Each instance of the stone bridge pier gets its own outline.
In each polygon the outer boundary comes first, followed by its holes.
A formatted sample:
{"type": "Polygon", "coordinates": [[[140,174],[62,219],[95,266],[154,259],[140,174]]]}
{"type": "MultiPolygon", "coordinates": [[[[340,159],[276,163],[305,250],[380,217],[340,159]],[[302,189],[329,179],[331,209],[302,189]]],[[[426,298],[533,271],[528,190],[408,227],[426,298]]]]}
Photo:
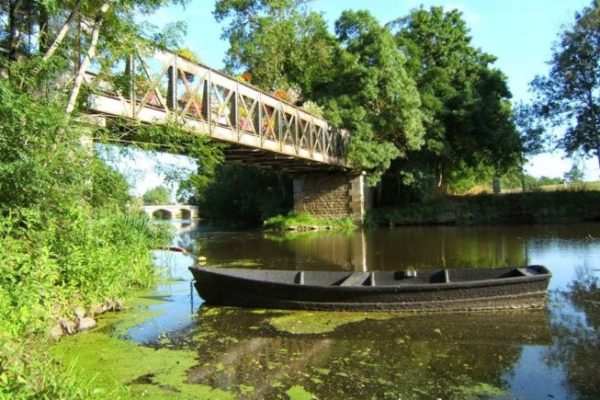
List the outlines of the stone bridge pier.
{"type": "Polygon", "coordinates": [[[323,172],[307,173],[295,176],[293,180],[294,211],[309,214],[317,217],[332,218],[352,217],[355,223],[361,224],[366,210],[370,209],[371,203],[370,191],[365,184],[365,174],[360,172],[341,172],[323,172]]]}

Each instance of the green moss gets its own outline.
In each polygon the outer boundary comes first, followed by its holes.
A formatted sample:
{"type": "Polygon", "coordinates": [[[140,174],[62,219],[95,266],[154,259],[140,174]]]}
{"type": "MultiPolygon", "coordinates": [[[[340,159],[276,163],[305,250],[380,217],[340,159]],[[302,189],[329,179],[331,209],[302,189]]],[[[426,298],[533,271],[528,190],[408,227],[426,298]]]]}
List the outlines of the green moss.
{"type": "Polygon", "coordinates": [[[255,392],[255,387],[249,385],[239,384],[238,387],[241,394],[245,396],[250,395],[255,392]]]}
{"type": "Polygon", "coordinates": [[[328,312],[320,312],[301,311],[288,313],[284,315],[272,317],[268,320],[269,324],[277,330],[283,332],[295,334],[317,334],[331,332],[340,326],[351,323],[355,323],[369,319],[387,319],[395,317],[391,314],[381,313],[374,314],[370,313],[328,312]]]}
{"type": "Polygon", "coordinates": [[[163,312],[150,309],[150,306],[162,303],[162,301],[152,296],[157,293],[152,290],[143,290],[128,298],[126,302],[126,310],[122,312],[111,312],[104,314],[100,317],[104,326],[110,326],[114,336],[124,336],[129,329],[155,317],[160,316],[163,312]]]}
{"type": "Polygon", "coordinates": [[[308,391],[303,387],[299,385],[294,385],[285,392],[288,396],[290,400],[311,400],[316,398],[317,397],[308,391]]]}
{"type": "Polygon", "coordinates": [[[231,394],[205,385],[186,384],[187,370],[197,364],[196,353],[191,351],[161,349],[155,350],[113,337],[100,330],[91,332],[64,339],[51,349],[52,355],[71,367],[78,380],[95,391],[99,398],[137,399],[142,397],[154,399],[171,399],[175,392],[178,399],[232,399],[236,397],[231,394]]]}
{"type": "Polygon", "coordinates": [[[453,392],[452,399],[470,400],[474,400],[483,398],[508,396],[507,392],[497,387],[493,386],[489,384],[480,382],[470,386],[460,386],[456,388],[453,392]]]}

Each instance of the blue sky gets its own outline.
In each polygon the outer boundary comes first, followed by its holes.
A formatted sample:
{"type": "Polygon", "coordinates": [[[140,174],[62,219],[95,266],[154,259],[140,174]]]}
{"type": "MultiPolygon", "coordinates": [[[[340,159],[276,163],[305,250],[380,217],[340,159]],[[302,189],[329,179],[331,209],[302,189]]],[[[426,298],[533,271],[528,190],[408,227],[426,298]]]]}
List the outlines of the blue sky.
{"type": "MultiPolygon", "coordinates": [[[[314,0],[309,4],[312,9],[322,12],[331,27],[344,9],[367,9],[382,23],[407,15],[411,9],[418,7],[442,6],[448,10],[459,9],[471,32],[473,45],[497,57],[496,67],[506,73],[514,101],[529,100],[528,83],[538,74],[544,74],[548,69],[547,62],[550,58],[552,45],[561,27],[572,22],[575,13],[590,4],[592,0],[460,0],[456,1],[386,0],[314,0]]],[[[214,0],[191,0],[185,9],[180,6],[161,9],[149,21],[158,25],[180,20],[186,22],[188,27],[184,45],[198,54],[203,63],[214,68],[222,68],[228,43],[220,38],[223,25],[217,23],[212,15],[214,0]]],[[[558,152],[535,157],[529,165],[527,171],[536,176],[562,176],[571,166],[571,160],[563,159],[563,154],[558,152]]],[[[585,162],[586,178],[592,180],[600,179],[600,172],[595,158],[585,162]]],[[[143,187],[161,177],[151,174],[144,181],[143,187]]],[[[145,166],[152,162],[143,162],[145,166]]],[[[136,192],[144,191],[138,188],[136,192]]]]}

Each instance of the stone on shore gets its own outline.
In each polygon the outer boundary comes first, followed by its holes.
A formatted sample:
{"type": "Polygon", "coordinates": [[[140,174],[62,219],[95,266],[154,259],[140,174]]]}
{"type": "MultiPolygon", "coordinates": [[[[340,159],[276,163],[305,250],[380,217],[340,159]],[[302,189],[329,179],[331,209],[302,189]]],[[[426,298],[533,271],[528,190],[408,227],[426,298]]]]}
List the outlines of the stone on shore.
{"type": "Polygon", "coordinates": [[[59,323],[62,328],[63,332],[69,335],[74,335],[77,331],[77,327],[76,322],[65,318],[59,318],[59,323]]]}
{"type": "Polygon", "coordinates": [[[85,332],[96,327],[97,326],[97,322],[92,318],[88,317],[78,318],[78,332],[85,332]]]}

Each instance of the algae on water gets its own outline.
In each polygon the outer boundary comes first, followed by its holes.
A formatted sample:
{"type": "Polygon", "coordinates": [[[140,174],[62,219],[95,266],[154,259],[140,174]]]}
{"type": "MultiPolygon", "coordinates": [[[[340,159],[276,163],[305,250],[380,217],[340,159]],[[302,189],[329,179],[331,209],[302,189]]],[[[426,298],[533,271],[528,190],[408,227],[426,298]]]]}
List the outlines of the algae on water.
{"type": "Polygon", "coordinates": [[[340,326],[352,323],[363,321],[367,319],[389,319],[396,316],[392,314],[380,313],[360,313],[338,312],[321,312],[300,311],[296,312],[292,312],[279,316],[275,316],[268,319],[268,323],[274,328],[279,331],[295,334],[318,334],[331,332],[340,326]]]}
{"type": "Polygon", "coordinates": [[[289,400],[310,400],[317,399],[315,395],[308,391],[303,387],[299,385],[294,385],[286,391],[287,396],[288,394],[289,400]]]}

